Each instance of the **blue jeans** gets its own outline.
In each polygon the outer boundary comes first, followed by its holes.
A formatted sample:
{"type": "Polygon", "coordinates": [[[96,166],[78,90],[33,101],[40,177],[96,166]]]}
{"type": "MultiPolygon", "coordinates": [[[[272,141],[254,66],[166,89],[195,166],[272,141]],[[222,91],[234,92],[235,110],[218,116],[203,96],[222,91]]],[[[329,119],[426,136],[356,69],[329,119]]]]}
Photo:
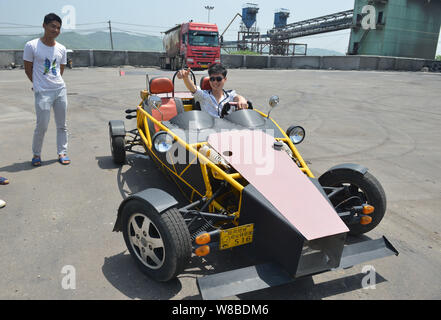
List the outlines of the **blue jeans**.
{"type": "Polygon", "coordinates": [[[33,154],[36,156],[41,156],[41,152],[44,138],[46,132],[49,124],[51,108],[53,108],[57,132],[57,154],[67,154],[68,134],[66,125],[67,103],[67,95],[66,88],[41,92],[35,92],[36,127],[34,132],[32,148],[33,154]]]}

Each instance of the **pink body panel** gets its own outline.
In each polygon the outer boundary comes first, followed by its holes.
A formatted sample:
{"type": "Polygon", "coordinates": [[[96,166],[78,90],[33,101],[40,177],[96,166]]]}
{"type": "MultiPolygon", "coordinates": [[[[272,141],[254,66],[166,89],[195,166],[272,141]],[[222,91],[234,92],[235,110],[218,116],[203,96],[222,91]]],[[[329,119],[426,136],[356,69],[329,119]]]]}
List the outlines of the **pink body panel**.
{"type": "Polygon", "coordinates": [[[284,150],[278,151],[273,148],[274,138],[261,131],[244,130],[246,131],[230,131],[209,135],[208,143],[221,155],[279,211],[307,240],[311,240],[342,233],[349,232],[348,228],[337,214],[332,206],[316,187],[294,162],[284,150]]]}

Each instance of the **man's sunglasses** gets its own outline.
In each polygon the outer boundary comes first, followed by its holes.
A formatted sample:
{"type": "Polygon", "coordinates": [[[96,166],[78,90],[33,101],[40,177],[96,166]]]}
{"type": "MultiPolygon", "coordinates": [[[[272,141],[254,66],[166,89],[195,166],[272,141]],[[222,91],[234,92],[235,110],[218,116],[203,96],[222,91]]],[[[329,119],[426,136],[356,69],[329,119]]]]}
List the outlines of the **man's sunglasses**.
{"type": "Polygon", "coordinates": [[[212,82],[217,81],[217,82],[221,82],[224,78],[219,76],[217,77],[211,77],[208,79],[212,82]]]}

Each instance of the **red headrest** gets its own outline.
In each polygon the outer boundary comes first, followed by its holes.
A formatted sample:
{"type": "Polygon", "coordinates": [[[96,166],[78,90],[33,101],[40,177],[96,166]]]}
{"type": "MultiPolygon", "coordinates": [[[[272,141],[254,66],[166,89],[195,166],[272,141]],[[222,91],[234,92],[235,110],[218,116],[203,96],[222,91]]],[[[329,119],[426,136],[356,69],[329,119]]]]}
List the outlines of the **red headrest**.
{"type": "Polygon", "coordinates": [[[202,90],[210,90],[212,89],[210,84],[209,77],[203,77],[200,82],[200,86],[202,90]]]}
{"type": "Polygon", "coordinates": [[[150,82],[150,93],[153,94],[168,93],[173,92],[173,84],[171,80],[167,78],[152,78],[150,82]]]}

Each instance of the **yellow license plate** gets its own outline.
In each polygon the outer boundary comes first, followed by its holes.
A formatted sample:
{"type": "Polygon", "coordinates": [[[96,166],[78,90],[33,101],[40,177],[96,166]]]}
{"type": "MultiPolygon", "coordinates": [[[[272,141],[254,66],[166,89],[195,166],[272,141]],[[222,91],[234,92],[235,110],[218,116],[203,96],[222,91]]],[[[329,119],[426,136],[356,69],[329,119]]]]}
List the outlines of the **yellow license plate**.
{"type": "Polygon", "coordinates": [[[250,224],[246,225],[240,226],[225,230],[221,230],[220,237],[220,249],[222,250],[242,245],[250,243],[253,241],[253,234],[254,224],[250,224]]]}
{"type": "Polygon", "coordinates": [[[202,69],[203,68],[208,68],[208,65],[200,65],[202,69]]]}

